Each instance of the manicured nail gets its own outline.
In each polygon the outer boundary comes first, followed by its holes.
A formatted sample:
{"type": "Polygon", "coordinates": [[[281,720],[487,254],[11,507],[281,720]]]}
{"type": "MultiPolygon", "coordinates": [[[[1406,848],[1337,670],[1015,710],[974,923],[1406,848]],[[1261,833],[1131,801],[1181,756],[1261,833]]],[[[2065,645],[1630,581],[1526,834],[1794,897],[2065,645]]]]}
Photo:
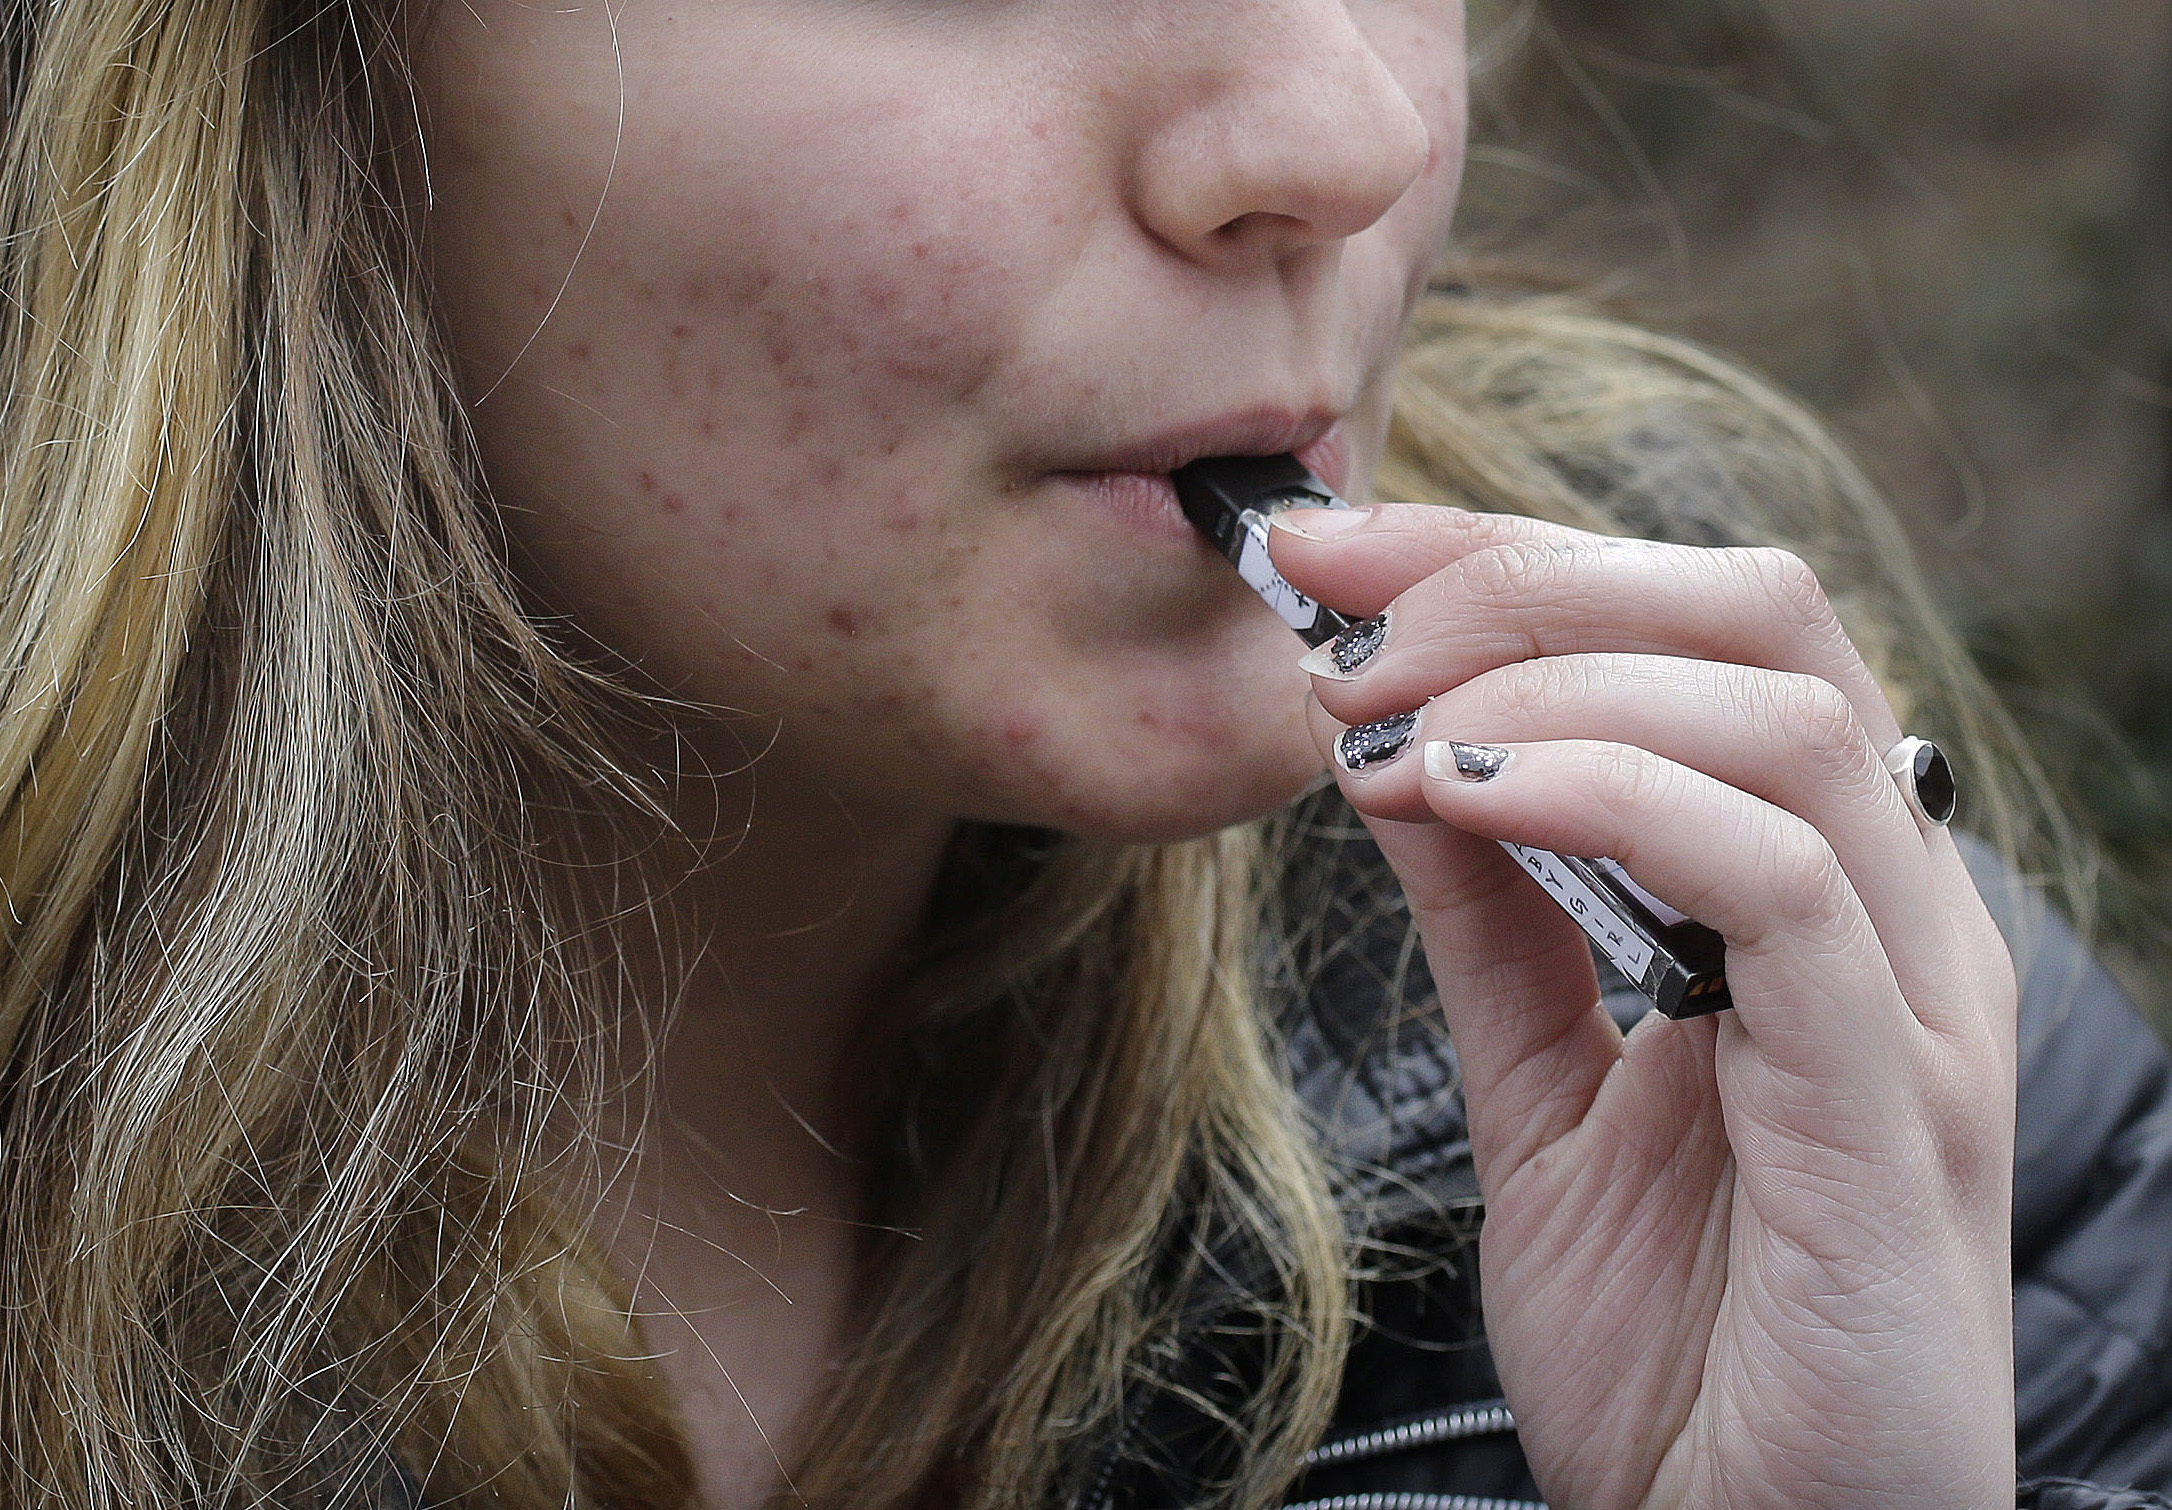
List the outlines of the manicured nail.
{"type": "Polygon", "coordinates": [[[1338,762],[1346,771],[1357,772],[1392,761],[1405,752],[1413,739],[1420,715],[1414,711],[1376,722],[1348,728],[1337,740],[1335,749],[1338,762]]]}
{"type": "Polygon", "coordinates": [[[1425,774],[1436,779],[1453,779],[1471,782],[1487,782],[1500,775],[1513,758],[1513,752],[1503,747],[1446,741],[1431,741],[1424,747],[1425,774]]]}
{"type": "Polygon", "coordinates": [[[1340,509],[1293,509],[1273,514],[1269,519],[1270,528],[1285,530],[1308,540],[1324,541],[1348,534],[1360,528],[1372,519],[1371,509],[1353,507],[1340,509]]]}
{"type": "Polygon", "coordinates": [[[1380,615],[1351,626],[1334,639],[1311,650],[1299,662],[1300,668],[1311,674],[1341,680],[1352,679],[1380,649],[1388,630],[1388,617],[1385,611],[1380,615]]]}

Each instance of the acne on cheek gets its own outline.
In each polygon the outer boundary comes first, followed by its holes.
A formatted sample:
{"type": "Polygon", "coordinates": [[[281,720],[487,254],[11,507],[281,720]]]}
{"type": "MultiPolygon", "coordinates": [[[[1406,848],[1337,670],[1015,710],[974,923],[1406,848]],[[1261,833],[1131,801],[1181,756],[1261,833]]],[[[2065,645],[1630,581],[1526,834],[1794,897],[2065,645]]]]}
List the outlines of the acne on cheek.
{"type": "Polygon", "coordinates": [[[880,616],[864,608],[846,604],[839,604],[831,608],[824,617],[825,625],[835,634],[848,638],[857,638],[865,631],[880,631],[882,624],[880,616]]]}
{"type": "MultiPolygon", "coordinates": [[[[676,343],[729,331],[742,350],[749,341],[761,352],[768,375],[785,390],[827,389],[841,365],[900,381],[971,380],[957,370],[968,346],[982,341],[1000,273],[977,238],[924,223],[913,202],[894,199],[885,213],[871,217],[846,216],[797,230],[760,211],[722,217],[734,223],[736,267],[697,266],[675,282],[668,335],[676,343]]],[[[653,292],[653,283],[643,281],[637,291],[653,292]]]]}
{"type": "Polygon", "coordinates": [[[967,731],[958,758],[980,790],[990,793],[1016,792],[1058,825],[1084,827],[1090,814],[1076,793],[1073,773],[1067,769],[1058,752],[1048,749],[1049,728],[1042,718],[1028,710],[1014,710],[967,731]]]}
{"type": "Polygon", "coordinates": [[[656,499],[666,513],[683,514],[687,506],[685,496],[677,491],[664,488],[653,472],[642,471],[637,474],[636,483],[642,493],[656,499]]]}
{"type": "MultiPolygon", "coordinates": [[[[929,594],[947,562],[980,553],[943,501],[914,486],[916,452],[938,457],[958,404],[1003,362],[1018,331],[1017,274],[1000,240],[1005,219],[934,182],[921,197],[874,187],[851,214],[853,183],[823,188],[811,210],[780,202],[771,185],[744,204],[721,203],[712,191],[733,169],[720,160],[706,178],[689,159],[684,171],[652,185],[628,178],[551,321],[553,336],[526,360],[537,381],[507,391],[529,400],[546,384],[566,389],[580,407],[549,403],[548,417],[618,456],[606,489],[695,549],[665,567],[691,597],[707,597],[761,659],[797,668],[788,678],[851,716],[879,717],[920,746],[951,745],[962,719],[940,730],[929,721],[939,693],[898,703],[897,690],[927,681],[935,655],[962,655],[968,598],[929,594]],[[928,562],[918,581],[839,582],[840,571],[880,541],[928,562]],[[689,225],[731,226],[731,234],[689,238],[689,225]],[[914,601],[912,625],[897,610],[900,586],[914,601]],[[749,618],[750,594],[771,606],[749,618]]],[[[1020,768],[1048,739],[1036,719],[986,730],[986,745],[1020,768]]],[[[928,164],[889,154],[856,167],[857,184],[932,183],[928,164]]],[[[533,282],[554,297],[570,248],[551,248],[507,293],[533,282]]],[[[673,652],[739,668],[730,643],[718,640],[714,657],[690,645],[673,652]]],[[[581,459],[576,452],[537,461],[538,477],[581,459]]],[[[550,216],[573,242],[589,231],[550,216]]],[[[728,675],[771,676],[751,665],[728,675]]],[[[525,311],[507,324],[532,330],[525,311]]]]}
{"type": "Polygon", "coordinates": [[[1015,714],[1003,720],[1000,726],[1000,743],[1006,749],[1014,753],[1022,752],[1040,741],[1046,732],[1038,720],[1024,714],[1015,714]]]}
{"type": "MultiPolygon", "coordinates": [[[[1019,314],[1002,244],[990,247],[987,229],[1017,222],[964,190],[979,167],[950,143],[947,161],[908,142],[879,142],[839,155],[845,171],[814,176],[795,199],[720,151],[676,148],[627,185],[621,204],[647,205],[647,211],[609,216],[580,256],[602,276],[577,279],[553,324],[576,331],[561,354],[567,391],[626,425],[613,439],[654,475],[635,495],[671,512],[713,513],[720,477],[759,490],[767,505],[833,507],[838,496],[894,483],[898,464],[943,413],[983,383],[1005,359],[1019,314]],[[729,226],[731,234],[688,239],[687,225],[729,226]],[[896,191],[900,178],[926,188],[910,196],[896,191]]],[[[903,538],[940,519],[922,499],[885,506],[866,498],[859,506],[872,527],[903,538]]],[[[589,236],[588,222],[569,211],[553,218],[571,242],[589,236]]]]}
{"type": "Polygon", "coordinates": [[[897,273],[872,271],[858,279],[836,339],[846,355],[863,359],[862,379],[880,393],[896,387],[962,394],[977,384],[997,357],[982,334],[988,327],[981,307],[995,280],[993,267],[982,253],[967,247],[948,248],[939,254],[923,241],[911,247],[912,265],[897,273]]]}
{"type": "MultiPolygon", "coordinates": [[[[664,398],[691,418],[679,430],[713,453],[755,446],[766,455],[724,457],[724,463],[790,459],[792,473],[820,492],[845,485],[847,458],[889,460],[903,452],[915,434],[915,416],[969,390],[983,378],[995,355],[979,347],[985,323],[970,317],[924,318],[902,285],[878,281],[872,293],[840,300],[832,289],[811,288],[804,302],[766,293],[739,309],[708,309],[697,296],[669,327],[657,365],[664,398]],[[758,439],[765,428],[771,439],[766,447],[758,439]]],[[[949,291],[936,291],[931,306],[941,310],[949,291]]]]}

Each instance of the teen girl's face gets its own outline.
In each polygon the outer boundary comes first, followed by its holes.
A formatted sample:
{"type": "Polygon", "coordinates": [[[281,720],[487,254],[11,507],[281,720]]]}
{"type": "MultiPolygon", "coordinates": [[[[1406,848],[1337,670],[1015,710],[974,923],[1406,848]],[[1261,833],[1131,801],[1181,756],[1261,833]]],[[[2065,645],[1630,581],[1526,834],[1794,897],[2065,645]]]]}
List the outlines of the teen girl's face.
{"type": "Polygon", "coordinates": [[[1198,833],[1283,802],[1318,772],[1295,640],[1182,521],[1165,474],[1199,455],[1299,449],[1332,484],[1362,494],[1385,426],[1385,382],[1404,317],[1446,233],[1463,153],[1464,65],[1460,0],[462,0],[441,5],[418,53],[435,273],[492,481],[539,593],[674,694],[752,716],[714,726],[762,752],[756,776],[869,804],[1147,839],[1198,833]]]}

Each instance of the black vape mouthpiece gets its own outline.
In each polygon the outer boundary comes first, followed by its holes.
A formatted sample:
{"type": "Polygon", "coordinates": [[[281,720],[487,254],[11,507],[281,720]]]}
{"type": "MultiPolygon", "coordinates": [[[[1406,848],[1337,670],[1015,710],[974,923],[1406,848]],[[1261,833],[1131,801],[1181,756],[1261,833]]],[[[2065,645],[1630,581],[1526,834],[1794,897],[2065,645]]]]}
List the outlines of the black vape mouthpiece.
{"type": "Polygon", "coordinates": [[[1349,506],[1292,455],[1246,456],[1205,459],[1189,464],[1172,474],[1180,503],[1189,521],[1201,531],[1280,617],[1311,646],[1326,643],[1350,625],[1348,620],[1293,589],[1274,567],[1268,549],[1268,518],[1289,508],[1345,508],[1349,506]]]}

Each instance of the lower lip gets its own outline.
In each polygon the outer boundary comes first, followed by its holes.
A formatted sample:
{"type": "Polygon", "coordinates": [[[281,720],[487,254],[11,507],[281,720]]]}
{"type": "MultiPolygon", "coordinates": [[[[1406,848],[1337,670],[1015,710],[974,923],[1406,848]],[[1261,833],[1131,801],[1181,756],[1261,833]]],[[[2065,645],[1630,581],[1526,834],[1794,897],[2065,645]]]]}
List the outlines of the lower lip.
{"type": "Polygon", "coordinates": [[[1198,538],[1182,511],[1173,481],[1167,474],[1096,472],[1056,474],[1058,481],[1087,493],[1094,503],[1138,533],[1188,541],[1198,538]]]}

